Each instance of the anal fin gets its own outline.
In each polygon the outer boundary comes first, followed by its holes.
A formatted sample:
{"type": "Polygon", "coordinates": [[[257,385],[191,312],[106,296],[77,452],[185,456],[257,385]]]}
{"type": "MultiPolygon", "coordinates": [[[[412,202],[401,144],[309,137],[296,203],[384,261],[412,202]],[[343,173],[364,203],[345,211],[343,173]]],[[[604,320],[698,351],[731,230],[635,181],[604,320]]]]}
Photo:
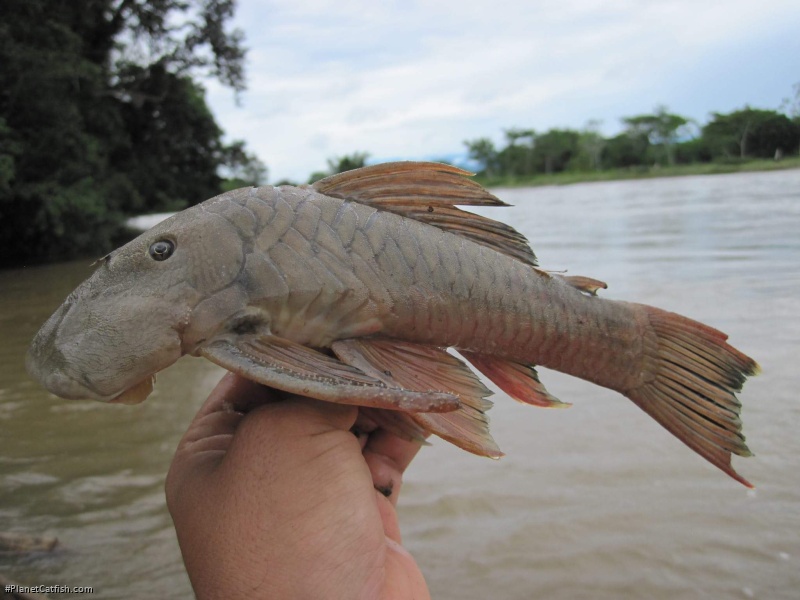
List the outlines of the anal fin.
{"type": "Polygon", "coordinates": [[[200,353],[213,362],[227,369],[257,382],[285,391],[332,402],[412,412],[419,411],[445,412],[458,409],[461,403],[455,394],[444,391],[419,390],[405,389],[397,385],[391,386],[355,368],[322,353],[286,339],[275,336],[254,335],[231,335],[218,338],[201,348],[200,353]]]}
{"type": "Polygon", "coordinates": [[[546,408],[557,408],[570,407],[571,403],[564,403],[551,395],[540,381],[537,372],[533,366],[512,361],[467,351],[459,351],[470,363],[511,397],[520,402],[546,408]]]}
{"type": "Polygon", "coordinates": [[[437,389],[456,394],[462,406],[454,412],[431,414],[416,413],[407,415],[420,427],[474,454],[496,458],[503,456],[488,430],[488,419],[485,413],[493,404],[485,398],[492,393],[469,368],[466,364],[440,347],[418,344],[383,338],[359,338],[334,342],[332,349],[340,359],[388,385],[394,385],[413,390],[437,389]]]}

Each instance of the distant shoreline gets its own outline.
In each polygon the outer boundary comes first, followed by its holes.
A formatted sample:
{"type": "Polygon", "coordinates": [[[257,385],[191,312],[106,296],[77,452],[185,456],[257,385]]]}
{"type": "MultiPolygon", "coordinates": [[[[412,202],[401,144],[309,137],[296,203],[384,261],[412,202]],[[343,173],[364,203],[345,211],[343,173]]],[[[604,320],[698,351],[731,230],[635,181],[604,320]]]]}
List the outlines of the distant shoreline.
{"type": "Polygon", "coordinates": [[[578,183],[682,176],[724,174],[740,172],[756,172],[795,169],[800,169],[800,157],[792,156],[778,161],[766,159],[729,163],[695,163],[675,166],[620,169],[613,169],[597,171],[565,171],[548,175],[544,174],[520,177],[507,176],[493,177],[476,176],[474,180],[486,187],[527,187],[574,184],[578,183]]]}

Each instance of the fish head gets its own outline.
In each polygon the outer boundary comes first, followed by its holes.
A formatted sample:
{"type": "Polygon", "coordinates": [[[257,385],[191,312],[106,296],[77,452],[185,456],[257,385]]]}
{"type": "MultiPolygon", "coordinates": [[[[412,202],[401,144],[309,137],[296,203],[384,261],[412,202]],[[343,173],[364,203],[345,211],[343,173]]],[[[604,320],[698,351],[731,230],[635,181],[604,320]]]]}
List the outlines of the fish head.
{"type": "Polygon", "coordinates": [[[53,394],[68,399],[87,399],[123,403],[142,402],[152,390],[155,373],[172,364],[187,351],[183,343],[183,335],[195,306],[236,279],[243,261],[242,239],[238,231],[225,218],[207,212],[199,205],[171,217],[100,260],[94,273],[71,293],[35,336],[26,358],[28,372],[53,394]]]}

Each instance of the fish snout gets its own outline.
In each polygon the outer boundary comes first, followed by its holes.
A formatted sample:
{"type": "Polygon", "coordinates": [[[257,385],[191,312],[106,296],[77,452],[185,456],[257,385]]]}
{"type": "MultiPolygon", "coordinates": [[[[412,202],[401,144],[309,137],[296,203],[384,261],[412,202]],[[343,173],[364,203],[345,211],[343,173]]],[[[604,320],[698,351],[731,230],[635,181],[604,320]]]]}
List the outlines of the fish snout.
{"type": "Polygon", "coordinates": [[[54,348],[44,356],[37,354],[36,347],[32,346],[26,357],[26,368],[29,374],[51,393],[65,399],[102,399],[87,385],[68,373],[64,365],[66,361],[59,351],[54,348]]]}
{"type": "Polygon", "coordinates": [[[65,399],[100,399],[98,394],[91,389],[87,383],[81,381],[69,373],[68,361],[58,346],[58,331],[71,307],[71,303],[65,301],[42,326],[34,338],[26,355],[25,363],[26,369],[31,376],[50,392],[65,399]]]}
{"type": "Polygon", "coordinates": [[[79,400],[83,399],[100,400],[104,400],[88,387],[59,368],[45,374],[42,382],[45,388],[52,393],[62,398],[72,400],[79,400]]]}

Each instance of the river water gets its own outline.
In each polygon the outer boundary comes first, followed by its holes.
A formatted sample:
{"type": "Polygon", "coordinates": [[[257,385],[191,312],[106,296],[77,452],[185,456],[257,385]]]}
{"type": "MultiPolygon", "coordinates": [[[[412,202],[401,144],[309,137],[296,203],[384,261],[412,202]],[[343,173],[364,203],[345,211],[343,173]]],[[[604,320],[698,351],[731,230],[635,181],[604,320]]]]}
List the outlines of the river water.
{"type": "MultiPolygon", "coordinates": [[[[745,432],[755,458],[735,459],[735,467],[758,488],[747,490],[686,449],[627,400],[609,391],[542,369],[540,376],[552,394],[575,405],[569,410],[544,410],[518,404],[499,393],[491,413],[493,434],[507,456],[499,461],[477,458],[438,440],[423,451],[408,471],[400,509],[405,542],[422,567],[435,598],[485,599],[800,598],[800,318],[800,171],[662,179],[495,191],[515,207],[482,211],[511,223],[528,236],[544,267],[607,280],[606,297],[649,303],[690,316],[728,332],[733,344],[759,361],[764,373],[748,382],[742,395],[745,432]]],[[[0,530],[57,536],[61,543],[55,552],[20,556],[0,555],[0,574],[24,584],[93,586],[98,598],[183,598],[192,597],[163,497],[163,482],[177,440],[222,371],[201,359],[184,359],[160,375],[156,390],[146,403],[133,407],[58,400],[38,387],[24,373],[23,354],[36,329],[91,269],[84,261],[0,272],[0,530]]]]}

